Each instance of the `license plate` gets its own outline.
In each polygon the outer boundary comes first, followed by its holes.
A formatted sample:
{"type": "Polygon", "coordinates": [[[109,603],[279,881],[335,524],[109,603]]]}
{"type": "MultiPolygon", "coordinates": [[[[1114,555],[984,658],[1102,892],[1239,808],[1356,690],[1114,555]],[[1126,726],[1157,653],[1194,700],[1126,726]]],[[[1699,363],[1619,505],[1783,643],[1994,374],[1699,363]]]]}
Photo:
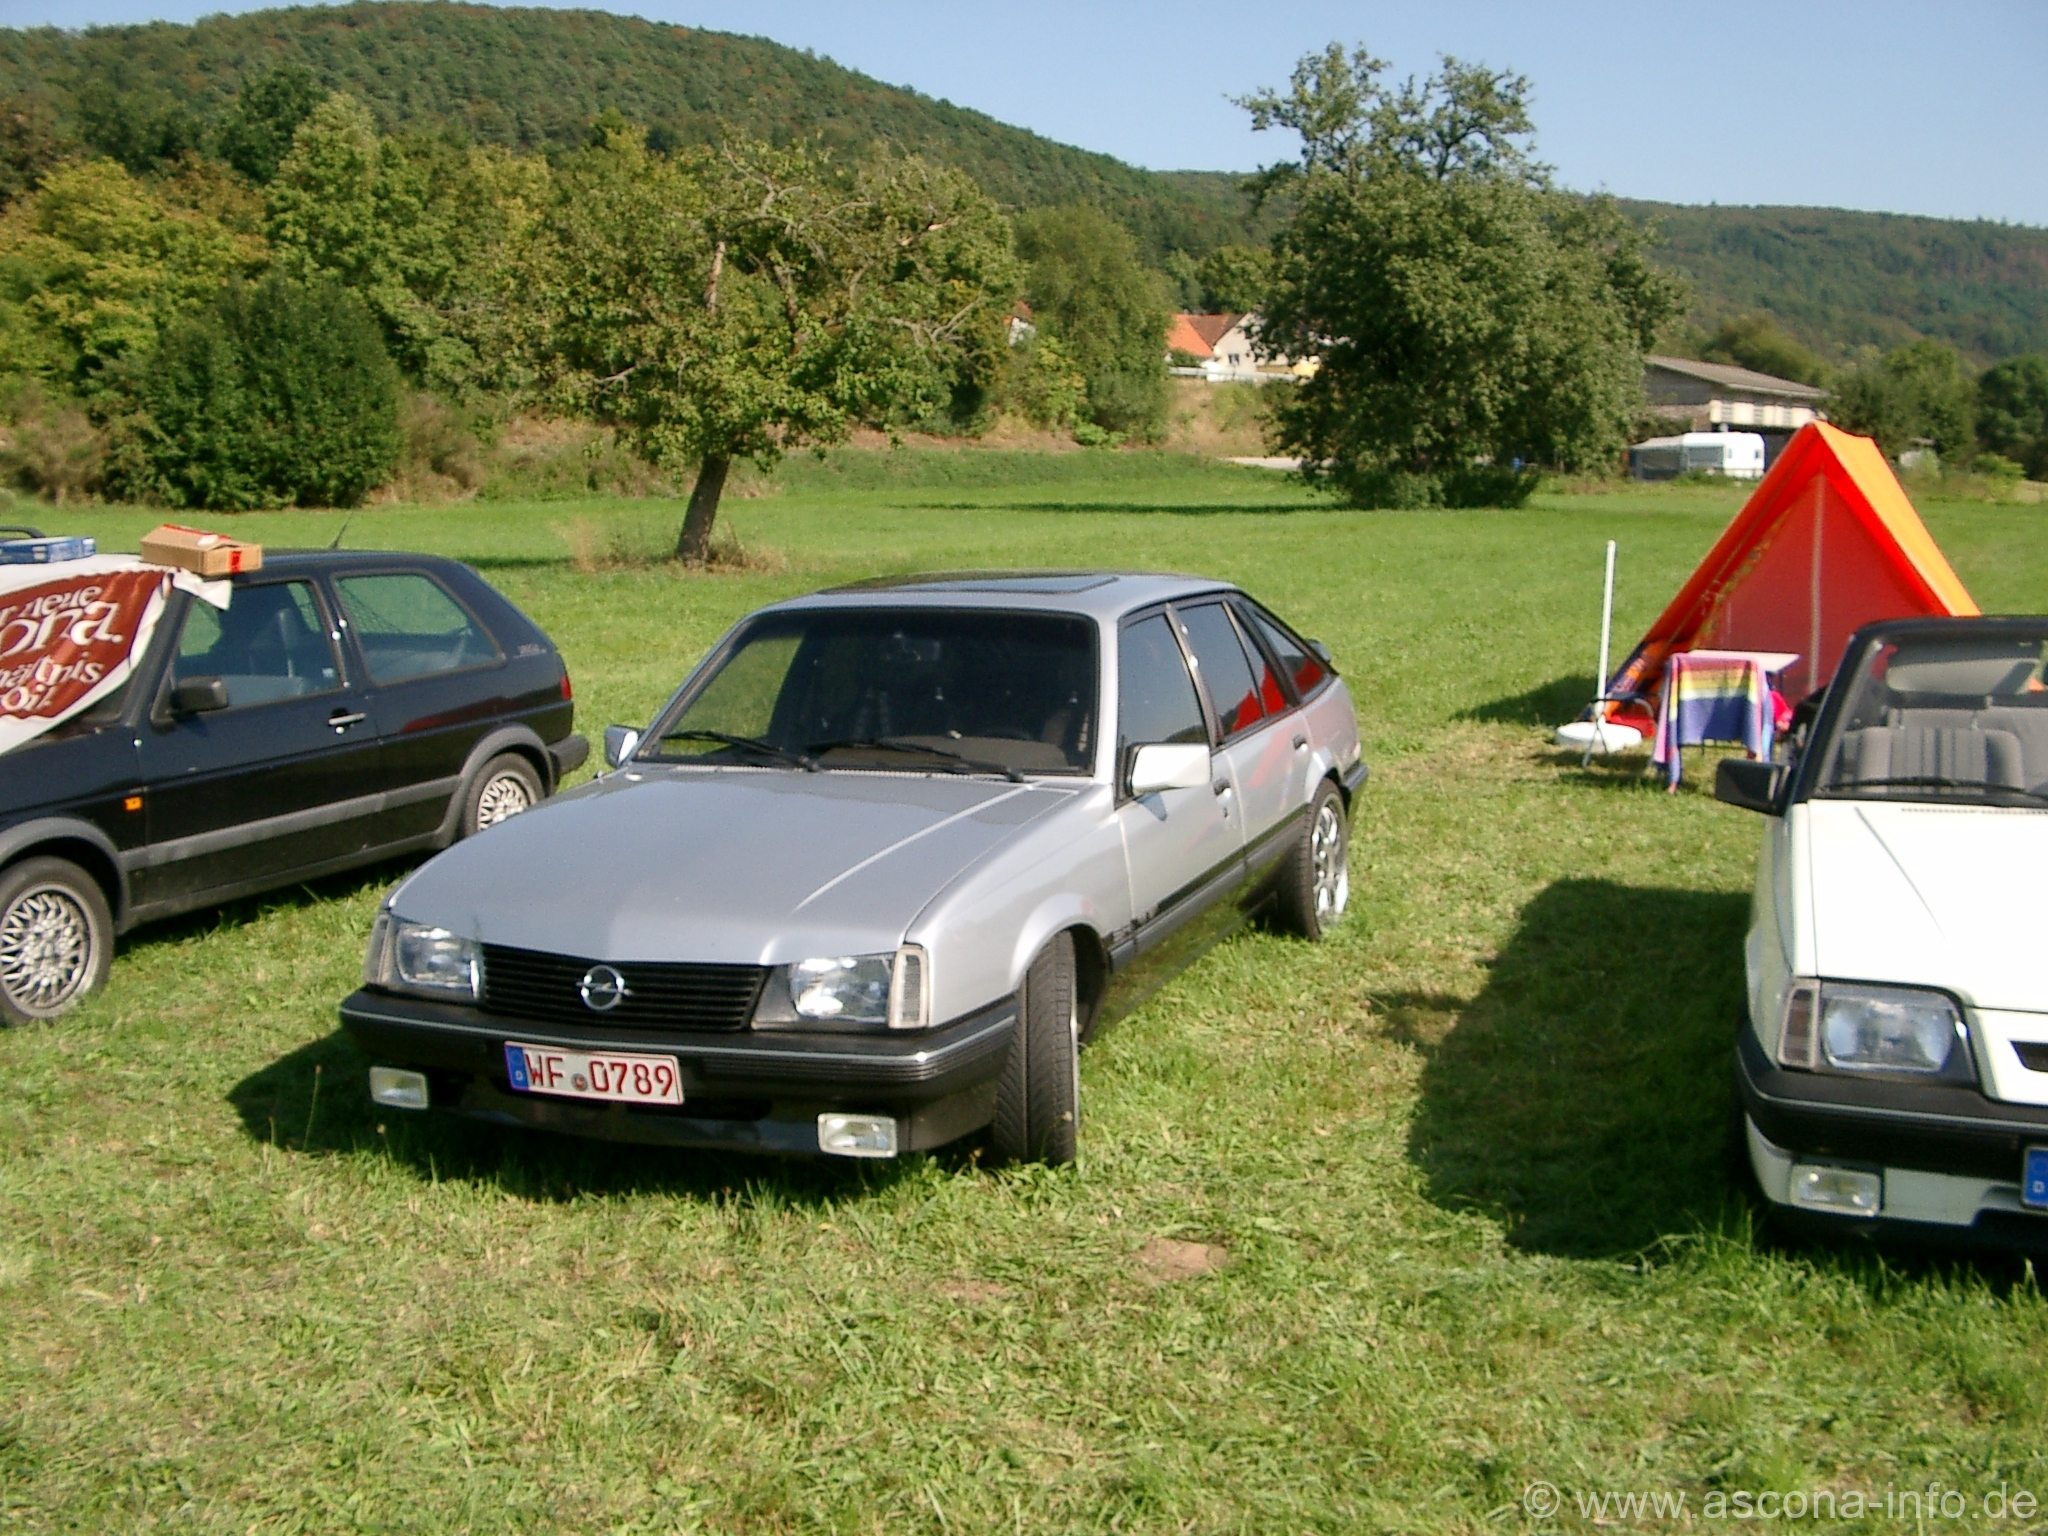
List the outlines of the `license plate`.
{"type": "Polygon", "coordinates": [[[587,1053],[509,1042],[504,1046],[509,1085],[517,1092],[626,1103],[679,1105],[684,1102],[677,1063],[671,1057],[625,1053],[587,1053]]]}
{"type": "Polygon", "coordinates": [[[2025,1149],[2021,1187],[2022,1203],[2031,1208],[2048,1210],[2048,1146],[2033,1146],[2025,1149]]]}

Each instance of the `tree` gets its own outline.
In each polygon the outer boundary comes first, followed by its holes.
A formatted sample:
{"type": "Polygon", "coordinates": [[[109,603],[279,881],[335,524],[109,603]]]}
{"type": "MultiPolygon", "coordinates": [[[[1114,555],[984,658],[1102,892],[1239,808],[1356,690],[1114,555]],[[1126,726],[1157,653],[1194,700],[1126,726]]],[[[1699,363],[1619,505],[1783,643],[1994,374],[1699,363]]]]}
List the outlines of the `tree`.
{"type": "Polygon", "coordinates": [[[2004,360],[1987,370],[1978,381],[1977,439],[1982,448],[2019,462],[2029,479],[2048,480],[2048,356],[2031,354],[2004,360]]]}
{"type": "Polygon", "coordinates": [[[310,72],[300,66],[287,64],[247,79],[219,127],[218,140],[219,157],[257,185],[269,184],[292,146],[295,133],[325,96],[310,72]]]}
{"type": "Polygon", "coordinates": [[[1976,403],[1974,382],[1953,347],[1924,338],[1891,351],[1843,376],[1830,403],[1830,415],[1838,424],[1876,439],[1886,454],[1894,458],[1915,445],[1932,445],[1945,460],[1966,462],[1975,448],[1976,403]]]}
{"type": "Polygon", "coordinates": [[[1198,292],[1196,303],[1205,312],[1246,313],[1260,309],[1270,279],[1272,260],[1268,250],[1227,243],[1212,250],[1197,263],[1194,270],[1198,292]]]}
{"type": "Polygon", "coordinates": [[[1162,429],[1166,408],[1165,335],[1169,309],[1160,283],[1139,261],[1134,240],[1124,228],[1093,207],[1075,205],[1026,213],[1017,220],[1017,247],[1026,264],[1025,289],[1035,324],[1055,338],[1084,378],[1089,419],[1101,430],[1150,438],[1162,429]]]}
{"type": "Polygon", "coordinates": [[[1784,379],[1815,385],[1825,384],[1829,370],[1820,358],[1783,331],[1771,314],[1752,312],[1726,319],[1702,345],[1700,353],[1701,360],[1728,363],[1784,379]]]}
{"type": "Polygon", "coordinates": [[[47,98],[40,96],[16,96],[0,100],[0,209],[34,189],[44,174],[77,152],[79,146],[65,135],[47,98]]]}
{"type": "Polygon", "coordinates": [[[565,161],[533,247],[528,287],[535,299],[534,354],[560,398],[619,430],[643,457],[674,474],[697,468],[675,555],[690,564],[706,560],[719,501],[734,458],[770,464],[793,447],[841,442],[856,423],[942,403],[964,378],[991,378],[1002,356],[1002,329],[1017,288],[1007,228],[994,204],[963,176],[914,159],[878,158],[848,170],[806,146],[777,148],[730,138],[721,149],[674,159],[651,154],[637,129],[605,124],[599,144],[565,161]]]}
{"type": "Polygon", "coordinates": [[[509,356],[507,309],[522,302],[511,268],[527,231],[552,193],[545,162],[463,145],[449,137],[419,134],[390,138],[380,135],[364,105],[340,93],[325,99],[305,118],[268,189],[269,228],[281,268],[303,279],[328,276],[357,293],[377,318],[394,361],[410,378],[453,395],[509,384],[516,373],[509,356]]]}
{"type": "Polygon", "coordinates": [[[211,307],[186,319],[169,333],[136,385],[137,431],[151,489],[175,506],[230,510],[281,504],[351,506],[392,471],[398,455],[398,381],[374,321],[359,299],[329,280],[305,284],[275,274],[256,285],[233,283],[211,307]]]}
{"type": "Polygon", "coordinates": [[[1582,470],[1614,461],[1640,395],[1641,352],[1679,305],[1682,287],[1648,260],[1646,235],[1606,199],[1581,199],[1555,191],[1531,153],[1526,80],[1446,58],[1433,78],[1388,86],[1381,60],[1333,45],[1298,64],[1287,92],[1263,91],[1242,100],[1257,129],[1286,128],[1301,137],[1299,156],[1260,173],[1261,196],[1287,195],[1294,207],[1277,237],[1260,338],[1274,352],[1320,359],[1318,372],[1278,401],[1275,446],[1304,460],[1304,477],[1362,504],[1511,504],[1528,495],[1537,465],[1582,470]]]}
{"type": "Polygon", "coordinates": [[[262,240],[222,221],[217,210],[184,206],[174,199],[176,183],[149,185],[105,159],[63,164],[47,173],[38,189],[0,212],[0,372],[26,373],[90,398],[103,390],[112,364],[148,356],[166,325],[210,299],[229,278],[256,270],[265,256],[262,240]]]}

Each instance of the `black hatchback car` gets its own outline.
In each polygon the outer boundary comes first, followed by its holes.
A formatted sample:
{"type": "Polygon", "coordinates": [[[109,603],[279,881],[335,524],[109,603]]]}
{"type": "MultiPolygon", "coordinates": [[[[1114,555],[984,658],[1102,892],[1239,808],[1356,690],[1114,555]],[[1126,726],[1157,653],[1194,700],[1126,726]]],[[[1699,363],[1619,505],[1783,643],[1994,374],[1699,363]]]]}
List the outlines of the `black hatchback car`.
{"type": "Polygon", "coordinates": [[[442,847],[539,801],[587,757],[587,742],[574,733],[570,676],[548,636],[474,571],[456,561],[405,553],[270,553],[259,571],[235,577],[225,610],[176,591],[127,684],[99,704],[0,758],[0,1022],[15,1023],[58,1015],[105,979],[116,935],[136,924],[396,855],[442,847]]]}

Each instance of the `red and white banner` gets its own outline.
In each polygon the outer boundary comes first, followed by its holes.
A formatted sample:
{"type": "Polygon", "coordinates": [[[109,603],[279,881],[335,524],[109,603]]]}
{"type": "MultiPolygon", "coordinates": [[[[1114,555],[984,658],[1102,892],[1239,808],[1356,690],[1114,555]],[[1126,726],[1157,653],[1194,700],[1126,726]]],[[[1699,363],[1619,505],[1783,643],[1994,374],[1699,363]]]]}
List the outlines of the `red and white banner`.
{"type": "Polygon", "coordinates": [[[143,564],[132,556],[101,556],[50,565],[0,565],[0,752],[11,750],[110,694],[125,682],[161,615],[174,584],[225,607],[226,582],[202,582],[186,573],[143,564]]]}

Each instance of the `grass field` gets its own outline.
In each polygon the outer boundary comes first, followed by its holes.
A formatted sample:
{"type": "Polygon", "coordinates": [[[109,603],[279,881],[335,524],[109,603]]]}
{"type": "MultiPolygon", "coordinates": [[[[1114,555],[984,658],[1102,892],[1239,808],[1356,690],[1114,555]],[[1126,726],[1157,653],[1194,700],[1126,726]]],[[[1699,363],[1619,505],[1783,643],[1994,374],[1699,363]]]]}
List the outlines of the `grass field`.
{"type": "MultiPolygon", "coordinates": [[[[1320,948],[1250,931],[1214,950],[1106,1035],[1085,1059],[1079,1169],[984,1171],[965,1153],[859,1167],[668,1155],[509,1135],[375,1112],[335,1018],[389,869],[141,932],[103,995],[58,1026],[0,1034],[0,1529],[104,1531],[1454,1531],[1712,1528],[1715,1509],[1805,1513],[1796,1529],[2039,1529],[2048,1492],[2048,1304],[2023,1268],[1775,1246],[1756,1236],[1723,1164],[1727,1076],[1756,819],[1713,802],[1697,764],[1676,797],[1618,766],[1583,771],[1546,740],[1592,693],[1603,541],[1620,541],[1617,648],[1633,642],[1733,512],[1740,492],[1687,488],[1550,498],[1506,515],[1329,511],[1273,476],[1156,456],[933,454],[795,465],[774,492],[726,507],[752,568],[692,577],[643,558],[672,540],[679,507],[638,502],[366,510],[346,542],[444,551],[474,562],[554,633],[572,663],[582,728],[646,719],[684,669],[735,616],[765,599],[877,571],[988,565],[1163,566],[1235,579],[1332,648],[1358,700],[1373,777],[1356,816],[1351,918],[1320,948]],[[1665,1498],[1662,1508],[1593,1504],[1606,1494],[1665,1498]]],[[[1936,503],[1926,518],[1986,610],[2040,609],[2048,595],[2041,510],[1936,503]]],[[[249,515],[235,531],[275,544],[328,543],[339,514],[249,515]]],[[[97,508],[44,519],[129,549],[154,515],[97,508]]]]}

